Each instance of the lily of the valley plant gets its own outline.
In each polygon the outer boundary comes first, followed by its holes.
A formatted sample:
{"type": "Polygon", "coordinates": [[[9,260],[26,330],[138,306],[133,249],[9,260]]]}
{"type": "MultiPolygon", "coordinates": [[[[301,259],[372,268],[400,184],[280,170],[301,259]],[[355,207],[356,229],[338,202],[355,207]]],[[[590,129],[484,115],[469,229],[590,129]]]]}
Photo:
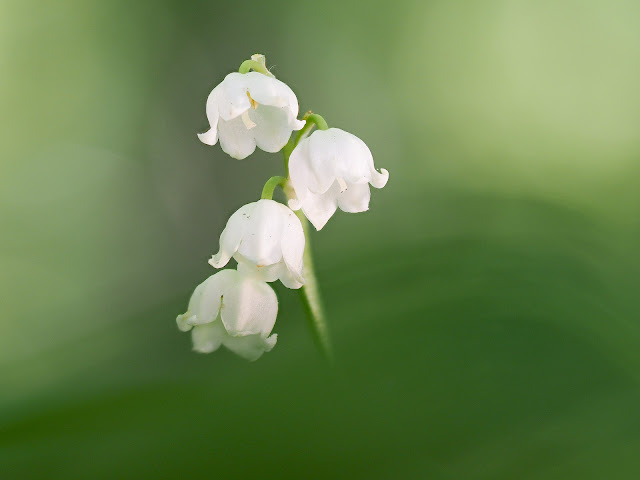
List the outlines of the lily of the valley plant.
{"type": "Polygon", "coordinates": [[[275,346],[278,336],[272,333],[278,310],[278,302],[274,291],[267,283],[280,280],[285,287],[299,290],[317,343],[327,356],[331,356],[330,344],[309,248],[307,219],[320,231],[338,209],[354,213],[368,211],[371,185],[380,189],[387,183],[389,172],[375,169],[371,152],[364,142],[354,135],[337,128],[329,128],[322,116],[308,112],[300,121],[298,102],[294,92],[267,70],[264,55],[255,55],[242,63],[238,72],[230,73],[210,94],[206,103],[206,113],[211,128],[198,136],[203,143],[213,146],[219,141],[223,151],[236,159],[244,159],[258,148],[267,152],[283,152],[285,176],[273,176],[266,182],[260,199],[239,208],[229,219],[220,237],[219,250],[208,262],[216,269],[224,268],[233,257],[238,268],[218,271],[196,287],[185,313],[177,317],[178,329],[192,332],[193,350],[209,354],[222,346],[252,362],[275,346]],[[288,206],[272,200],[273,192],[278,185],[286,193],[288,206]]]}

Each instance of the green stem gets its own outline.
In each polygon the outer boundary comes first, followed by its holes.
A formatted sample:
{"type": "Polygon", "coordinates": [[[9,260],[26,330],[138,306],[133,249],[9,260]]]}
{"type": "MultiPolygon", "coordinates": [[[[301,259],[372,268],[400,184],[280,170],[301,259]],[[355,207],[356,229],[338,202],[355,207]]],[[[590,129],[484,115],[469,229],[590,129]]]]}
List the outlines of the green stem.
{"type": "MultiPolygon", "coordinates": [[[[322,305],[317,279],[315,274],[310,242],[310,230],[308,221],[303,212],[299,209],[296,213],[303,227],[305,238],[305,248],[303,256],[305,284],[298,290],[302,301],[306,316],[316,344],[327,359],[331,361],[333,357],[331,343],[322,305]]],[[[288,164],[290,155],[301,140],[310,132],[314,125],[323,130],[329,129],[327,123],[320,115],[314,114],[305,115],[306,123],[295,138],[291,139],[282,150],[287,179],[289,174],[288,164]]],[[[285,192],[290,199],[290,189],[286,188],[285,192]]]]}
{"type": "Polygon", "coordinates": [[[305,283],[299,290],[299,292],[307,318],[310,329],[312,330],[314,339],[318,347],[329,361],[333,361],[333,354],[327,324],[325,318],[317,280],[314,269],[313,261],[309,239],[309,226],[308,221],[300,209],[295,212],[300,220],[304,230],[306,243],[303,258],[305,283]]]}
{"type": "Polygon", "coordinates": [[[297,144],[293,137],[292,137],[282,150],[285,173],[285,177],[288,178],[289,176],[289,160],[290,156],[294,149],[297,144]]]}
{"type": "Polygon", "coordinates": [[[296,147],[298,143],[308,135],[313,128],[314,126],[314,122],[307,121],[303,127],[298,133],[295,138],[294,144],[296,147]]]}
{"type": "Polygon", "coordinates": [[[315,114],[308,114],[303,118],[307,121],[301,130],[300,130],[295,138],[294,147],[304,138],[309,134],[314,125],[318,127],[319,130],[326,130],[329,128],[327,123],[321,115],[315,114]]]}
{"type": "Polygon", "coordinates": [[[301,140],[305,138],[310,132],[314,126],[317,126],[319,130],[326,130],[329,128],[327,123],[323,117],[317,114],[307,114],[302,118],[307,121],[305,124],[295,137],[292,137],[283,149],[285,176],[289,177],[289,168],[288,164],[290,155],[301,140]]]}
{"type": "Polygon", "coordinates": [[[265,66],[261,63],[254,60],[245,60],[240,66],[238,71],[243,74],[248,72],[253,69],[254,71],[265,74],[269,74],[269,73],[265,66]]]}
{"type": "Polygon", "coordinates": [[[278,186],[284,187],[287,181],[286,177],[278,176],[273,176],[266,182],[263,188],[262,192],[261,199],[272,199],[275,188],[278,186]]]}
{"type": "Polygon", "coordinates": [[[317,114],[308,114],[303,118],[307,121],[301,130],[300,130],[295,138],[294,147],[303,139],[309,134],[314,125],[318,127],[319,130],[326,130],[329,128],[326,122],[323,117],[317,114]]]}

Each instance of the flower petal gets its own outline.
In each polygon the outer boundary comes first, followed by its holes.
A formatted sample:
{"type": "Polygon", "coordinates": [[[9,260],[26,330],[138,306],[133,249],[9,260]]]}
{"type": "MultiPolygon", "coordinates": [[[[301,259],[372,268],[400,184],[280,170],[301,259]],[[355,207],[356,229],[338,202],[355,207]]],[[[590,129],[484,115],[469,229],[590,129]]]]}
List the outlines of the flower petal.
{"type": "Polygon", "coordinates": [[[379,174],[375,169],[372,169],[371,176],[372,178],[370,183],[376,188],[383,188],[386,184],[388,180],[389,176],[389,172],[383,168],[379,174]]]}
{"type": "Polygon", "coordinates": [[[250,72],[244,75],[245,86],[246,90],[255,101],[260,105],[264,105],[276,107],[287,107],[293,99],[297,110],[298,105],[297,100],[291,89],[283,82],[273,77],[267,76],[258,72],[250,72]]]}
{"type": "Polygon", "coordinates": [[[257,202],[253,202],[243,206],[234,213],[229,219],[220,237],[220,250],[208,261],[214,268],[221,268],[227,264],[231,257],[235,254],[239,247],[248,225],[253,211],[257,202]]]}
{"type": "Polygon", "coordinates": [[[303,228],[299,219],[290,209],[282,205],[282,208],[288,212],[287,219],[282,236],[281,247],[284,262],[294,281],[292,283],[289,278],[282,278],[283,283],[289,288],[299,288],[298,283],[301,287],[305,280],[302,275],[303,267],[303,257],[305,246],[305,237],[303,228]]]}
{"type": "Polygon", "coordinates": [[[258,147],[264,151],[274,153],[280,151],[287,143],[292,133],[292,129],[289,125],[287,107],[276,107],[265,105],[259,105],[257,109],[252,109],[248,112],[250,117],[256,125],[251,131],[258,147]]]}
{"type": "Polygon", "coordinates": [[[369,207],[370,197],[370,190],[368,182],[361,184],[349,184],[347,189],[345,191],[338,193],[337,198],[338,206],[343,212],[356,213],[367,211],[369,207]]]}
{"type": "Polygon", "coordinates": [[[278,277],[284,286],[290,289],[297,289],[301,288],[304,284],[304,279],[298,275],[294,275],[285,265],[281,265],[280,272],[278,277]]]}
{"type": "Polygon", "coordinates": [[[223,81],[219,86],[220,89],[217,98],[219,114],[222,120],[229,121],[234,119],[240,116],[251,107],[251,103],[247,93],[247,83],[245,74],[234,72],[227,75],[223,81]]]}
{"type": "Polygon", "coordinates": [[[252,334],[254,335],[240,336],[227,336],[223,343],[225,347],[234,353],[250,361],[254,361],[261,357],[264,352],[269,352],[275,345],[277,341],[277,334],[272,335],[269,337],[264,337],[259,334],[252,334]]]}
{"type": "Polygon", "coordinates": [[[190,320],[195,317],[198,311],[200,303],[203,293],[205,289],[205,281],[196,287],[191,297],[190,298],[187,311],[183,314],[179,315],[176,319],[177,324],[178,328],[182,331],[187,331],[191,330],[192,326],[190,320]]]}
{"type": "Polygon", "coordinates": [[[373,167],[373,158],[371,152],[365,143],[361,139],[350,133],[340,129],[332,128],[326,132],[332,135],[336,150],[336,154],[339,159],[335,164],[335,172],[336,177],[340,177],[351,183],[364,183],[368,181],[370,177],[370,171],[373,167]]]}
{"type": "Polygon", "coordinates": [[[274,264],[278,262],[282,259],[282,250],[280,240],[283,228],[283,223],[286,217],[282,213],[283,205],[269,199],[261,199],[256,203],[248,222],[245,235],[238,249],[238,253],[250,261],[259,266],[264,266],[274,264]]]}
{"type": "Polygon", "coordinates": [[[241,160],[245,158],[254,152],[256,147],[256,143],[253,135],[243,121],[241,115],[228,121],[221,119],[218,124],[219,136],[220,144],[223,151],[232,157],[241,160]]]}
{"type": "Polygon", "coordinates": [[[296,113],[293,113],[293,109],[290,105],[289,110],[289,125],[292,130],[297,131],[301,130],[305,125],[306,123],[305,121],[299,120],[297,119],[297,108],[295,109],[296,113]]]}
{"type": "Polygon", "coordinates": [[[317,230],[321,230],[337,209],[337,200],[336,198],[339,192],[339,188],[338,187],[337,192],[330,190],[320,195],[312,193],[308,194],[302,206],[302,210],[305,215],[317,230]]]}
{"type": "MultiPolygon", "coordinates": [[[[335,132],[331,131],[337,128],[324,131],[314,131],[308,138],[308,154],[310,169],[314,173],[315,185],[310,182],[309,186],[309,190],[316,194],[323,194],[331,187],[336,178],[338,170],[342,173],[342,169],[338,169],[338,165],[342,159],[341,144],[337,144],[335,140],[335,132]]],[[[344,177],[344,174],[339,175],[344,177]]]]}
{"type": "Polygon", "coordinates": [[[192,334],[193,350],[200,353],[210,353],[215,351],[219,348],[223,341],[228,336],[220,320],[211,323],[194,327],[192,334]]]}
{"type": "Polygon", "coordinates": [[[297,145],[290,155],[289,164],[290,183],[294,190],[296,198],[289,200],[289,206],[294,210],[299,210],[307,195],[310,190],[318,191],[318,183],[310,164],[309,155],[309,138],[305,138],[297,145]]]}
{"type": "Polygon", "coordinates": [[[234,287],[226,291],[222,302],[221,317],[226,330],[231,336],[242,335],[261,334],[265,336],[270,334],[276,320],[278,305],[277,298],[272,288],[267,284],[248,277],[239,276],[239,281],[234,287]]]}
{"type": "Polygon", "coordinates": [[[191,325],[199,325],[214,322],[218,316],[221,306],[221,301],[226,291],[235,287],[239,282],[239,274],[234,270],[227,269],[219,272],[211,276],[203,283],[204,287],[197,309],[197,314],[195,319],[187,321],[191,325]]]}
{"type": "Polygon", "coordinates": [[[207,132],[198,134],[198,138],[204,143],[210,145],[216,145],[218,138],[218,133],[219,111],[218,99],[221,89],[219,84],[211,92],[207,99],[206,106],[206,113],[210,128],[207,132]]]}
{"type": "Polygon", "coordinates": [[[212,146],[216,144],[218,140],[218,136],[217,121],[216,123],[216,127],[210,129],[206,132],[197,134],[197,135],[201,142],[206,144],[212,146]]]}
{"type": "Polygon", "coordinates": [[[265,282],[272,282],[277,280],[283,272],[288,271],[281,261],[275,264],[258,267],[255,263],[249,261],[242,256],[238,254],[235,257],[238,263],[237,269],[240,274],[244,276],[249,276],[253,277],[257,280],[265,282]]]}

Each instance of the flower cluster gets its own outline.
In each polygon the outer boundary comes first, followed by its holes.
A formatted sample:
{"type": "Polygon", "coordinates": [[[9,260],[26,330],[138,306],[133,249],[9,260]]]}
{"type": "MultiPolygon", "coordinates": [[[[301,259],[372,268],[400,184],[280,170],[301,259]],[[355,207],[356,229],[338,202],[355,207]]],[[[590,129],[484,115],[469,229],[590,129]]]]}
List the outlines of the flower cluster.
{"type": "MultiPolygon", "coordinates": [[[[329,128],[323,118],[310,112],[298,121],[299,108],[297,99],[292,90],[267,70],[264,55],[255,55],[241,65],[239,72],[230,73],[210,94],[206,103],[206,113],[211,129],[198,136],[203,143],[213,146],[219,141],[223,151],[237,159],[243,159],[253,153],[256,147],[268,152],[283,152],[288,177],[272,177],[265,185],[261,199],[243,206],[230,217],[220,237],[220,249],[208,262],[217,269],[224,268],[233,257],[237,263],[237,269],[224,269],[211,276],[196,288],[190,299],[187,312],[177,317],[178,329],[192,332],[193,349],[208,354],[222,346],[251,361],[272,349],[277,342],[277,334],[271,334],[277,316],[278,302],[274,291],[267,283],[279,280],[289,289],[302,289],[311,315],[318,316],[319,306],[315,283],[305,248],[306,239],[304,223],[308,219],[317,230],[321,230],[338,208],[345,212],[355,213],[368,210],[370,198],[369,184],[380,189],[387,183],[389,173],[383,169],[379,172],[375,169],[371,152],[362,140],[340,129],[329,128]],[[288,206],[272,200],[273,189],[279,185],[288,194],[288,206]],[[318,129],[309,135],[315,125],[318,129]],[[292,138],[293,131],[300,132],[292,138]]],[[[311,318],[317,329],[323,329],[320,318],[311,318]]]]}

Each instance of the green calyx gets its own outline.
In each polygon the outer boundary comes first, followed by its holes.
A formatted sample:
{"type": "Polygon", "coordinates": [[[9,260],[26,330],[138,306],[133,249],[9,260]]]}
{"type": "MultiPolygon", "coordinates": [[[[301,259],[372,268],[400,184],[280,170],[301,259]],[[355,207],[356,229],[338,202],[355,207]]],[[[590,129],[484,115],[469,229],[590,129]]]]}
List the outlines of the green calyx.
{"type": "Polygon", "coordinates": [[[326,130],[329,128],[327,123],[324,118],[320,115],[309,112],[303,118],[307,122],[305,126],[302,130],[303,130],[309,125],[315,124],[319,130],[326,130]]]}
{"type": "Polygon", "coordinates": [[[269,76],[273,76],[266,67],[266,59],[264,55],[260,54],[252,55],[251,59],[244,61],[239,68],[239,73],[245,74],[252,70],[269,76]]]}

